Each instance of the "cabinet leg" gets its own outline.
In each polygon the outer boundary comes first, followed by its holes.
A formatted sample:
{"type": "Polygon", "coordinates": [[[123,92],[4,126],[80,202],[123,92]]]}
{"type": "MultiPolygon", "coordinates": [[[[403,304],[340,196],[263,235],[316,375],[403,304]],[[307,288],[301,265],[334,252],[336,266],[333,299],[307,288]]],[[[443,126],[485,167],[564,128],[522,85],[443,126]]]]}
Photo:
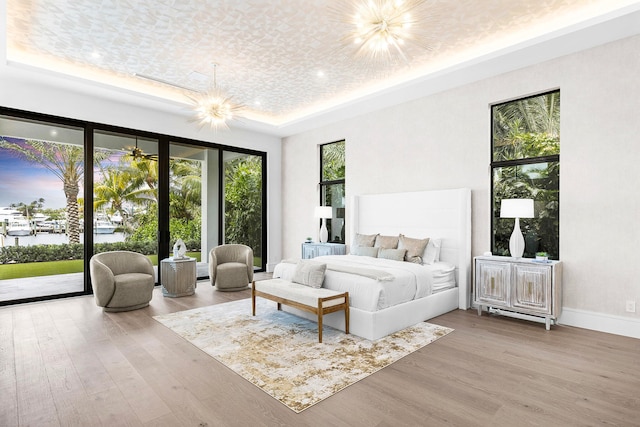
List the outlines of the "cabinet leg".
{"type": "Polygon", "coordinates": [[[546,330],[549,331],[550,329],[550,320],[552,320],[548,317],[545,318],[545,322],[546,330]]]}
{"type": "Polygon", "coordinates": [[[482,314],[482,306],[480,305],[479,304],[477,308],[478,314],[478,316],[481,316],[482,314]]]}

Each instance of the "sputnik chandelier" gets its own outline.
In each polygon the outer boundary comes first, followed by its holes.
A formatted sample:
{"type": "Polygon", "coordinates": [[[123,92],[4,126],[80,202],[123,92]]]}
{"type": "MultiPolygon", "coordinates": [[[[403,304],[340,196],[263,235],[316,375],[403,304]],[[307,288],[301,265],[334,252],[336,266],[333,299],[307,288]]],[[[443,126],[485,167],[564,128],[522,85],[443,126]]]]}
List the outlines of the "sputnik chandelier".
{"type": "Polygon", "coordinates": [[[429,49],[420,37],[420,25],[424,25],[429,16],[423,7],[427,0],[353,0],[351,7],[353,11],[349,22],[352,27],[351,31],[344,39],[345,45],[356,45],[356,55],[377,61],[391,60],[397,56],[408,62],[407,56],[404,50],[407,41],[425,49],[429,49]]]}
{"type": "Polygon", "coordinates": [[[192,102],[193,110],[195,114],[193,121],[199,121],[200,126],[208,124],[215,130],[222,128],[228,128],[227,121],[237,118],[243,109],[243,105],[233,103],[231,97],[225,95],[223,91],[217,87],[216,74],[216,68],[217,64],[214,64],[213,85],[209,90],[193,97],[189,96],[192,102]]]}

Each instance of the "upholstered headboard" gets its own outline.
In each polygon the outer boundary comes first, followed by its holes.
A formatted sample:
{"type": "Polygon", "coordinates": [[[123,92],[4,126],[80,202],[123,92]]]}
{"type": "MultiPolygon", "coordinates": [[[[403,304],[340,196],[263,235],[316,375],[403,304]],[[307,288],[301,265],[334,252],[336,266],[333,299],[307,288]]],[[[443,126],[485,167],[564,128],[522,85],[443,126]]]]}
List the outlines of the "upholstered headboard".
{"type": "Polygon", "coordinates": [[[350,211],[350,238],[346,244],[350,244],[353,240],[355,233],[393,235],[403,234],[415,238],[442,238],[440,260],[456,265],[459,294],[459,308],[466,309],[470,306],[471,254],[471,189],[461,189],[362,195],[352,197],[350,211]]]}

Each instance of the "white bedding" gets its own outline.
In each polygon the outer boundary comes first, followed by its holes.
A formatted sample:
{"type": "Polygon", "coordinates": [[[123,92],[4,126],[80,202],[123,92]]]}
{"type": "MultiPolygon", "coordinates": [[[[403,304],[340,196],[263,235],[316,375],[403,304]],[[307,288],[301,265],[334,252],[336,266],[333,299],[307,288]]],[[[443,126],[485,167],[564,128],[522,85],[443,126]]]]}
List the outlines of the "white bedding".
{"type": "MultiPolygon", "coordinates": [[[[314,261],[323,262],[328,265],[323,286],[329,289],[349,292],[351,307],[367,311],[376,311],[430,295],[435,292],[450,288],[455,286],[455,266],[442,262],[426,265],[363,256],[347,255],[331,255],[314,258],[314,261]],[[376,280],[359,275],[331,270],[331,265],[341,266],[345,265],[378,270],[394,275],[394,280],[376,280]]],[[[293,278],[296,264],[284,262],[276,265],[273,277],[288,280],[293,278]]]]}

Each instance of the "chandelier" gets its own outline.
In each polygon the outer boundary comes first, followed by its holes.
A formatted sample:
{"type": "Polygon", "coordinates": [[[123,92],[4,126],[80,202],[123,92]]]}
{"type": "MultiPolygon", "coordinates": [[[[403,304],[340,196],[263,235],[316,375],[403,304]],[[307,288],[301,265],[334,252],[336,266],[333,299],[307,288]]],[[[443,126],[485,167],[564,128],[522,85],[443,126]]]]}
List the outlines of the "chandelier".
{"type": "Polygon", "coordinates": [[[193,121],[198,121],[201,126],[208,124],[212,128],[216,130],[220,128],[228,128],[227,121],[237,118],[243,109],[242,105],[233,103],[232,98],[224,94],[222,90],[217,87],[216,72],[216,64],[214,64],[213,85],[208,91],[194,96],[189,96],[192,102],[192,107],[195,114],[193,121]]]}
{"type": "Polygon", "coordinates": [[[344,39],[345,45],[356,46],[356,55],[365,57],[374,61],[390,60],[398,56],[408,63],[408,59],[404,49],[405,45],[408,41],[423,48],[428,49],[418,33],[420,29],[418,24],[422,24],[428,19],[423,6],[427,0],[353,0],[351,7],[353,11],[349,23],[352,29],[344,39]]]}

